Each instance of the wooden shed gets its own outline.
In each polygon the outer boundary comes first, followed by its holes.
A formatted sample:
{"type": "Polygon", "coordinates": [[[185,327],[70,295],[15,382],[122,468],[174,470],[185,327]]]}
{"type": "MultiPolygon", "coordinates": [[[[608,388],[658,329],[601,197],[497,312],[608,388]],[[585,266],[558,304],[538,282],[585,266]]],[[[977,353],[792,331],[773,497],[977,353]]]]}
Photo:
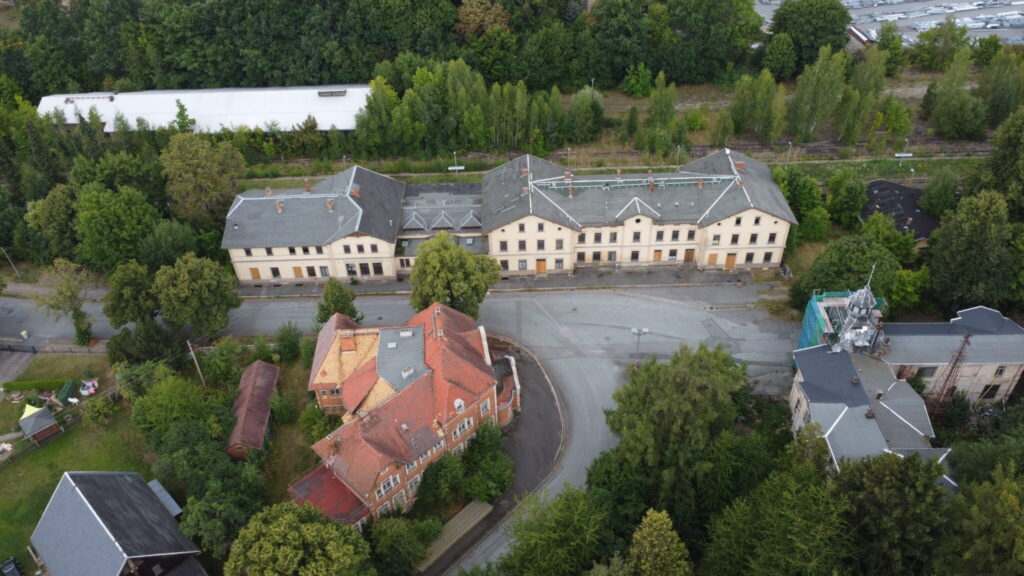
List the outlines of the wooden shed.
{"type": "Polygon", "coordinates": [[[239,385],[239,393],[233,404],[233,411],[237,422],[231,433],[226,452],[235,459],[244,459],[250,450],[263,450],[268,430],[271,409],[270,405],[272,396],[279,377],[279,368],[272,364],[259,360],[249,365],[242,374],[239,385]]]}

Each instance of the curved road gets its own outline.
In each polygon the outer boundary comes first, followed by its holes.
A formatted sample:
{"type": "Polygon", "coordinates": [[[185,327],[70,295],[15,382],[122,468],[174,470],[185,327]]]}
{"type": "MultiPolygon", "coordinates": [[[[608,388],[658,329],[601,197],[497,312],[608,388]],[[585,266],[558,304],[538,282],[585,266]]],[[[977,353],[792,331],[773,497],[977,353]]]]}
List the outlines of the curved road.
{"type": "MultiPolygon", "coordinates": [[[[730,285],[583,291],[499,293],[490,295],[482,307],[480,320],[489,332],[505,335],[525,345],[536,355],[561,393],[566,413],[567,439],[563,457],[545,487],[553,496],[567,483],[583,485],[589,463],[601,452],[614,446],[616,440],[605,424],[603,409],[613,406],[613,391],[624,381],[625,367],[635,359],[636,339],[629,331],[634,327],[650,329],[640,340],[641,354],[669,355],[682,344],[724,344],[735,357],[750,364],[748,372],[776,393],[788,391],[792,351],[799,337],[799,325],[770,319],[765,311],[748,306],[758,299],[757,285],[730,285]]],[[[226,333],[237,335],[271,334],[282,324],[292,320],[312,331],[316,300],[310,299],[249,300],[231,314],[231,323],[226,333]]],[[[22,328],[28,328],[37,343],[50,339],[71,340],[71,322],[47,320],[31,301],[0,297],[0,340],[14,338],[22,328]]],[[[404,323],[413,313],[405,296],[364,297],[355,301],[369,325],[393,325],[404,323]]],[[[508,545],[503,530],[495,530],[463,557],[459,565],[466,566],[496,560],[508,545]]],[[[86,307],[93,316],[95,336],[107,339],[113,332],[101,314],[98,303],[86,307]]]]}

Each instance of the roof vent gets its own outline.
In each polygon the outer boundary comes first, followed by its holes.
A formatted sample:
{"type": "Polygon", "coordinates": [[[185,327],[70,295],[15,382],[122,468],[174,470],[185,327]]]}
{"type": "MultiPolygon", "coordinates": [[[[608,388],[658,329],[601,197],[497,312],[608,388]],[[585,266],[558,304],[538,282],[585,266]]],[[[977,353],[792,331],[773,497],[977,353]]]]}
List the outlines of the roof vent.
{"type": "Polygon", "coordinates": [[[275,203],[275,207],[276,211],[278,214],[283,213],[284,209],[284,204],[281,200],[277,200],[275,203]]]}
{"type": "Polygon", "coordinates": [[[412,337],[413,333],[412,329],[404,328],[406,329],[401,329],[399,330],[399,334],[400,338],[408,338],[412,337]]]}
{"type": "Polygon", "coordinates": [[[401,372],[401,375],[403,379],[407,379],[413,374],[414,370],[414,368],[411,365],[404,367],[401,372]]]}
{"type": "Polygon", "coordinates": [[[265,196],[271,196],[272,194],[272,190],[270,187],[266,187],[264,192],[265,196]]]}
{"type": "Polygon", "coordinates": [[[745,172],[745,162],[735,162],[734,164],[737,170],[741,172],[745,172]]]}
{"type": "Polygon", "coordinates": [[[865,417],[869,419],[874,419],[875,415],[874,410],[869,408],[865,413],[865,417]]]}
{"type": "Polygon", "coordinates": [[[387,349],[396,349],[397,347],[397,342],[388,342],[387,345],[387,349]]]}
{"type": "Polygon", "coordinates": [[[527,168],[522,168],[520,174],[522,176],[528,176],[529,174],[529,169],[527,168]]]}
{"type": "Polygon", "coordinates": [[[318,97],[341,97],[346,96],[348,90],[344,89],[339,90],[324,90],[317,93],[318,97]]]}
{"type": "Polygon", "coordinates": [[[526,186],[522,187],[521,194],[523,196],[527,196],[529,193],[529,187],[524,187],[526,186]]]}
{"type": "Polygon", "coordinates": [[[407,424],[403,423],[400,426],[402,431],[404,432],[408,432],[408,428],[407,424]]]}
{"type": "Polygon", "coordinates": [[[233,224],[233,229],[236,230],[239,228],[238,224],[236,223],[233,224]]]}
{"type": "Polygon", "coordinates": [[[854,385],[859,385],[861,381],[861,379],[857,376],[855,376],[851,378],[851,384],[854,385]]]}
{"type": "Polygon", "coordinates": [[[884,391],[880,389],[876,389],[875,394],[875,399],[877,400],[881,400],[885,397],[885,393],[884,391]]]}
{"type": "Polygon", "coordinates": [[[332,200],[327,200],[326,202],[327,211],[333,213],[334,209],[334,201],[332,200]]]}

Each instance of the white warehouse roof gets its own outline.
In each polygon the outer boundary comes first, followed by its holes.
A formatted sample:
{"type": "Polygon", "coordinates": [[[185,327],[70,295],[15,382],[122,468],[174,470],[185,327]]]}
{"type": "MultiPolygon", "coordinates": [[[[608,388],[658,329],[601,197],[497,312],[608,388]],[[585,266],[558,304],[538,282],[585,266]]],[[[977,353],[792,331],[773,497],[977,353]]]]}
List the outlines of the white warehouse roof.
{"type": "Polygon", "coordinates": [[[200,132],[216,132],[224,128],[248,127],[265,129],[272,124],[285,131],[291,130],[311,116],[316,119],[319,130],[328,130],[333,127],[342,130],[354,130],[356,113],[362,109],[370,93],[369,85],[330,85],[301,87],[202,89],[194,90],[158,90],[126,93],[106,92],[48,95],[39,100],[38,113],[42,115],[60,110],[69,124],[77,124],[79,115],[86,117],[94,106],[103,122],[105,132],[113,132],[115,115],[122,114],[134,129],[137,119],[143,119],[152,127],[166,126],[174,122],[177,112],[176,101],[180,100],[195,123],[194,130],[200,132]]]}

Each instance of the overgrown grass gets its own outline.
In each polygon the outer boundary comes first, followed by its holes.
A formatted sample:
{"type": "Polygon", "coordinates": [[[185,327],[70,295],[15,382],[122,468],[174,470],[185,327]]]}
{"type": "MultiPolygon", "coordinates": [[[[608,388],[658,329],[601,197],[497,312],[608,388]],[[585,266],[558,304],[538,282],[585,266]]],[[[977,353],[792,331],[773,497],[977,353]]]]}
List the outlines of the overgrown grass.
{"type": "MultiPolygon", "coordinates": [[[[264,465],[264,473],[267,483],[269,504],[288,500],[287,487],[316,464],[316,456],[306,442],[296,421],[288,424],[272,423],[266,458],[264,465]]],[[[306,388],[308,381],[310,370],[303,367],[300,359],[282,365],[278,388],[283,397],[292,402],[298,415],[312,399],[306,388]]]]}
{"type": "MultiPolygon", "coordinates": [[[[951,170],[959,175],[963,175],[979,166],[986,159],[980,158],[935,158],[933,159],[917,159],[900,161],[892,159],[816,162],[797,163],[801,170],[821,181],[825,181],[839,170],[850,169],[859,180],[867,181],[878,179],[928,178],[941,170],[951,170]]],[[[785,161],[778,164],[787,164],[785,161]]]]}
{"type": "MultiPolygon", "coordinates": [[[[305,185],[305,178],[254,178],[252,179],[245,179],[238,181],[239,189],[244,190],[263,189],[268,188],[275,189],[303,189],[305,185]]],[[[321,177],[309,177],[310,185],[314,185],[326,178],[321,177]]]]}
{"type": "Polygon", "coordinates": [[[19,26],[19,17],[17,7],[2,4],[0,7],[0,30],[16,30],[19,26]]]}
{"type": "Polygon", "coordinates": [[[121,405],[116,408],[109,424],[103,427],[77,426],[43,444],[41,448],[22,456],[0,469],[0,559],[15,555],[31,574],[34,564],[26,551],[30,536],[64,471],[120,471],[137,472],[149,479],[149,464],[153,458],[146,445],[142,434],[131,425],[128,406],[121,405]]]}
{"type": "Polygon", "coordinates": [[[801,312],[792,308],[789,304],[789,298],[760,298],[756,303],[757,307],[766,310],[770,316],[776,319],[794,322],[799,322],[803,319],[801,312]]]}
{"type": "Polygon", "coordinates": [[[85,369],[90,369],[95,376],[100,379],[100,387],[111,382],[109,361],[105,355],[101,354],[40,354],[35,357],[22,374],[17,377],[14,381],[22,381],[52,379],[72,379],[79,380],[84,379],[85,369]]]}

